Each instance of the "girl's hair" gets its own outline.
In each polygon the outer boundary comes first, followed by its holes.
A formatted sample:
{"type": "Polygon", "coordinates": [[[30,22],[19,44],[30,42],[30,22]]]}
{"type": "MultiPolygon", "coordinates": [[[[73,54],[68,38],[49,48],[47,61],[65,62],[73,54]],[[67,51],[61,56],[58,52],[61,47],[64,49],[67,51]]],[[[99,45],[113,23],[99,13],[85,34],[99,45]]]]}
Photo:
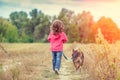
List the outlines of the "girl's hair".
{"type": "Polygon", "coordinates": [[[51,25],[50,28],[50,29],[53,33],[54,34],[58,34],[62,32],[64,28],[64,25],[62,21],[60,20],[54,20],[51,25]]]}

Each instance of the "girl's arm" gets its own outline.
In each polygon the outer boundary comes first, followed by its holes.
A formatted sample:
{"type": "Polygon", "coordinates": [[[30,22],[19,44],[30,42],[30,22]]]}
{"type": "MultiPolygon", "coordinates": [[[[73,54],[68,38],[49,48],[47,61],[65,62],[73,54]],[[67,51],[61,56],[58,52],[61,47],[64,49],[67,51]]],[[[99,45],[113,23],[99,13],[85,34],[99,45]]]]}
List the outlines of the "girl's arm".
{"type": "Polygon", "coordinates": [[[68,41],[66,34],[63,32],[63,41],[62,39],[63,43],[64,43],[68,41]]]}
{"type": "Polygon", "coordinates": [[[51,39],[51,32],[48,36],[48,38],[47,38],[50,43],[51,39]]]}

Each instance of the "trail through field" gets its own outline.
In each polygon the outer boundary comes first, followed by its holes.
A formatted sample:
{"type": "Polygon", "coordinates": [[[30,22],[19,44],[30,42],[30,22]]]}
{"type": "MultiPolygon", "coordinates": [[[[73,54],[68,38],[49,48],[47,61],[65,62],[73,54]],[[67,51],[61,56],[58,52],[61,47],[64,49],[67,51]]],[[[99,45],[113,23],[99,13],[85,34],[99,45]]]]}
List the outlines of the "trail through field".
{"type": "MultiPolygon", "coordinates": [[[[71,57],[71,50],[72,50],[74,46],[70,44],[65,45],[64,50],[64,52],[69,59],[70,60],[65,60],[63,56],[62,59],[61,66],[60,70],[59,75],[56,75],[54,71],[52,69],[52,61],[51,57],[52,57],[51,53],[49,49],[49,45],[47,44],[41,44],[36,43],[32,44],[4,44],[5,48],[9,53],[9,57],[5,55],[3,50],[0,49],[0,80],[99,80],[97,77],[96,70],[100,68],[94,68],[94,65],[96,61],[99,61],[99,56],[97,56],[99,52],[99,54],[103,52],[104,51],[104,47],[93,44],[87,44],[89,45],[83,44],[82,43],[79,47],[79,43],[77,46],[83,51],[85,57],[84,59],[84,63],[81,71],[76,71],[73,64],[72,60],[70,59],[71,57]]],[[[110,80],[116,80],[114,79],[109,79],[110,80]]],[[[107,79],[105,79],[105,80],[109,80],[107,79]]],[[[120,50],[119,48],[118,50],[120,50]]]]}
{"type": "MultiPolygon", "coordinates": [[[[10,73],[12,68],[13,72],[12,75],[8,73],[7,74],[7,76],[9,76],[11,77],[8,79],[6,79],[4,76],[6,76],[6,75],[3,76],[4,78],[2,78],[6,80],[12,79],[13,74],[15,77],[19,76],[19,80],[90,80],[89,78],[90,76],[87,71],[86,68],[83,67],[81,71],[82,72],[76,71],[75,70],[75,69],[71,60],[65,60],[63,56],[62,58],[61,67],[59,74],[60,75],[56,75],[54,71],[52,69],[52,63],[51,54],[49,50],[45,50],[48,49],[49,49],[49,48],[48,44],[40,44],[42,45],[36,44],[30,44],[32,45],[22,44],[27,47],[22,48],[24,47],[16,48],[9,48],[8,47],[10,54],[11,52],[10,57],[8,60],[6,56],[6,60],[7,59],[6,61],[4,57],[5,62],[4,60],[3,68],[5,66],[9,67],[7,69],[8,72],[10,69],[10,73]],[[18,73],[16,76],[15,74],[17,73],[16,70],[21,73],[18,73]],[[44,47],[39,47],[42,46],[44,47]],[[15,66],[10,66],[13,65],[15,66]],[[21,64],[18,64],[19,63],[21,64]],[[19,65],[16,65],[17,64],[19,65]]],[[[65,47],[65,54],[66,52],[67,54],[69,50],[67,49],[70,47],[65,47]]],[[[70,54],[72,53],[69,53],[69,56],[68,55],[68,54],[67,55],[69,58],[71,56],[70,54]]],[[[20,45],[16,45],[17,47],[22,46],[20,45]]],[[[15,45],[11,46],[14,47],[15,45]]]]}
{"type": "Polygon", "coordinates": [[[55,74],[53,71],[46,69],[47,70],[43,70],[42,77],[43,75],[43,80],[89,80],[89,74],[87,74],[87,71],[83,69],[80,71],[75,71],[72,61],[71,61],[65,60],[67,61],[62,62],[61,69],[59,73],[59,75],[55,74]]]}

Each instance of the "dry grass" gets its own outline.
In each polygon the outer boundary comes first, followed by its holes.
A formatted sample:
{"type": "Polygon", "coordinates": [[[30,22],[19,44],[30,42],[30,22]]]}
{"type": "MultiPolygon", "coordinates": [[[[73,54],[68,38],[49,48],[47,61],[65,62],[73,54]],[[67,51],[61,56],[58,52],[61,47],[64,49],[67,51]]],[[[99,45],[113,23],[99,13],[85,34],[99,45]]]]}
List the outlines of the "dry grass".
{"type": "MultiPolygon", "coordinates": [[[[13,44],[6,43],[2,44],[7,51],[9,52],[9,56],[4,55],[4,53],[0,48],[0,80],[54,80],[55,76],[52,73],[51,54],[50,50],[49,49],[49,45],[48,43],[44,44],[42,43],[24,44],[21,43],[17,44],[13,44]]],[[[88,80],[119,80],[120,72],[119,73],[120,67],[120,50],[120,42],[115,43],[117,44],[111,44],[111,45],[107,43],[103,44],[78,44],[80,43],[72,44],[65,44],[64,47],[64,52],[67,56],[67,57],[71,58],[71,53],[72,49],[76,46],[80,48],[84,53],[85,57],[85,62],[83,68],[83,70],[87,70],[87,72],[90,76],[88,80]]],[[[65,59],[63,57],[63,63],[65,59]]]]}

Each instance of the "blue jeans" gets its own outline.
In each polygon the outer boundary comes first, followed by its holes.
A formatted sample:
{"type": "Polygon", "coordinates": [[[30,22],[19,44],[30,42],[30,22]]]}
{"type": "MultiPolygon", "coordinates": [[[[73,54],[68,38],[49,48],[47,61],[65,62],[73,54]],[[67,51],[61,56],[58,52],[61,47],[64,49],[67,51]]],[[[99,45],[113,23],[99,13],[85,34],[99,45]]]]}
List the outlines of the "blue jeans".
{"type": "Polygon", "coordinates": [[[61,61],[62,55],[62,51],[52,51],[52,60],[53,70],[57,69],[60,70],[61,61]]]}

